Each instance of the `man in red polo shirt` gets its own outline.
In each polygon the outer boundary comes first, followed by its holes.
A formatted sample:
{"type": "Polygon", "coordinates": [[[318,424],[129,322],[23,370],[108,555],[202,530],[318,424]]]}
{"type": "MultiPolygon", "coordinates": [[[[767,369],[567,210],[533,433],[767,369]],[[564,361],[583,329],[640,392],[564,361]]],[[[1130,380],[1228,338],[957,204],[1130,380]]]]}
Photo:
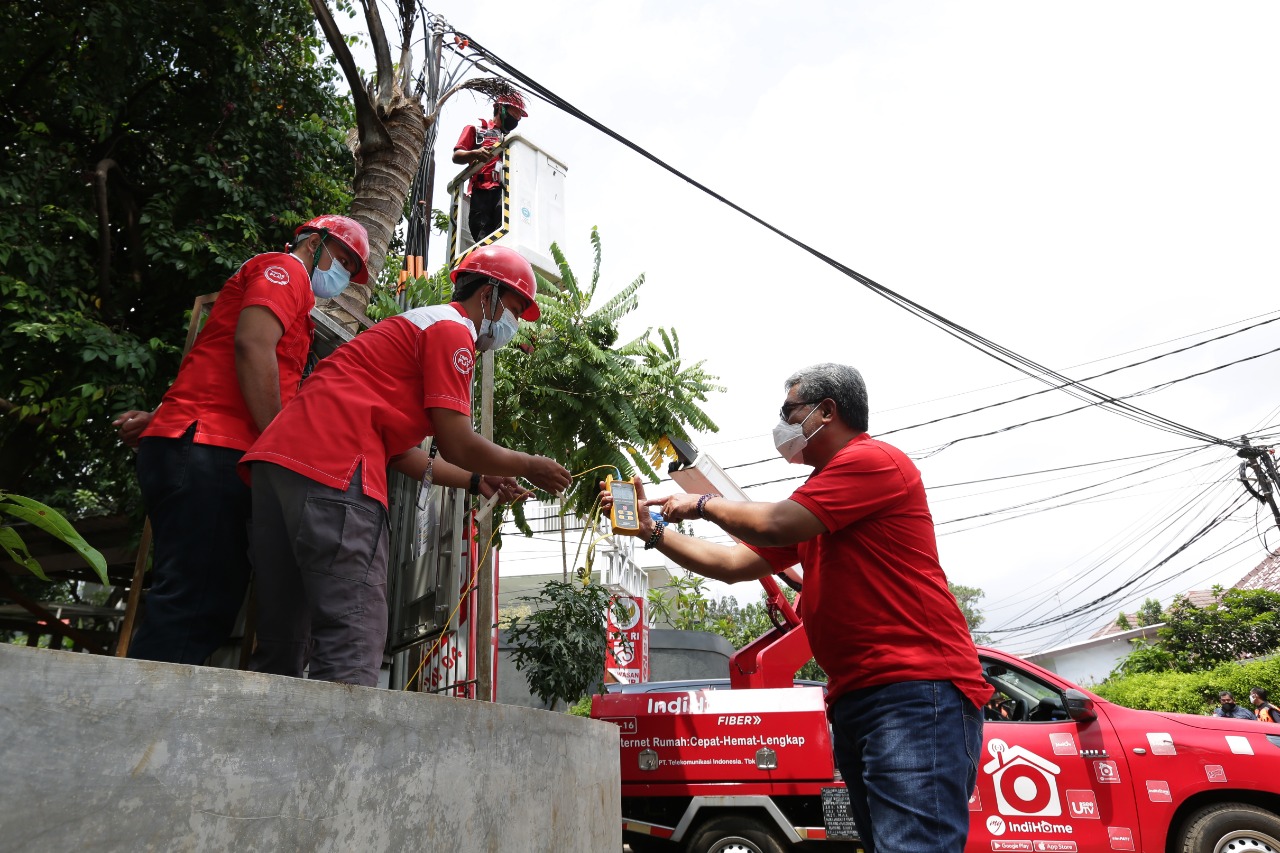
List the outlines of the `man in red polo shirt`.
{"type": "Polygon", "coordinates": [[[688,570],[729,583],[757,579],[800,563],[804,571],[800,610],[814,656],[829,677],[828,700],[836,762],[845,781],[864,850],[924,850],[962,853],[968,830],[968,799],[973,789],[982,730],[982,707],[990,696],[966,622],[939,566],[933,523],[918,470],[904,452],[868,436],[868,395],[860,373],[849,366],[822,363],[798,372],[785,382],[787,392],[774,433],[775,445],[785,460],[814,466],[814,474],[786,500],[775,503],[732,501],[717,495],[678,495],[646,502],[662,506],[663,520],[655,523],[648,513],[640,512],[643,541],[688,570]],[[727,547],[679,534],[666,524],[696,518],[710,520],[744,544],[727,547]]]}
{"type": "MultiPolygon", "coordinates": [[[[241,469],[251,472],[253,513],[252,550],[258,606],[257,643],[250,667],[257,671],[300,677],[306,667],[312,679],[371,686],[377,685],[387,630],[387,465],[415,479],[441,482],[440,463],[418,447],[429,434],[447,459],[472,471],[501,476],[522,476],[546,491],[559,492],[570,484],[569,472],[553,460],[505,449],[472,432],[470,402],[475,353],[504,345],[517,333],[517,316],[532,322],[539,318],[533,270],[523,256],[505,247],[485,246],[467,255],[453,272],[454,300],[451,304],[412,309],[378,323],[322,361],[304,386],[243,457],[241,469]]],[[[470,474],[472,491],[481,490],[481,473],[470,474]]]]}
{"type": "Polygon", "coordinates": [[[502,181],[492,149],[503,141],[506,135],[514,130],[521,119],[527,116],[524,100],[518,92],[511,92],[497,97],[493,103],[494,115],[491,121],[480,119],[478,124],[465,127],[454,147],[453,163],[469,165],[489,161],[486,166],[471,176],[468,183],[469,203],[468,225],[473,241],[478,242],[498,228],[502,222],[502,181]]]}
{"type": "Polygon", "coordinates": [[[368,238],[363,226],[348,217],[325,214],[299,227],[288,252],[268,252],[251,258],[223,285],[204,328],[183,360],[176,379],[154,412],[128,411],[114,421],[125,444],[138,447],[137,468],[141,490],[154,533],[155,553],[144,613],[129,648],[129,657],[192,664],[203,663],[228,637],[245,595],[250,574],[247,527],[251,493],[235,472],[240,457],[298,390],[311,345],[313,294],[332,297],[351,283],[367,283],[368,238]]]}

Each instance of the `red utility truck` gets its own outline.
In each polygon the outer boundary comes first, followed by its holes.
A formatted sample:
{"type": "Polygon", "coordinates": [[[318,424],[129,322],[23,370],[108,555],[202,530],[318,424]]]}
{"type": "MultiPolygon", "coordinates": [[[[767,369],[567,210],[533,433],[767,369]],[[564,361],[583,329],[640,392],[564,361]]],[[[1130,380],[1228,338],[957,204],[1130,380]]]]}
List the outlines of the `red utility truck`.
{"type": "MultiPolygon", "coordinates": [[[[1280,726],[1258,722],[1132,710],[1114,705],[1015,655],[979,648],[984,674],[997,693],[985,729],[976,790],[970,802],[971,822],[967,853],[995,851],[1146,851],[1150,853],[1273,853],[1280,850],[1280,726]]],[[[592,716],[619,725],[624,837],[635,853],[778,853],[789,850],[857,850],[847,795],[834,767],[822,688],[788,686],[809,651],[802,624],[770,578],[765,580],[776,629],[733,656],[729,690],[697,688],[660,693],[614,693],[593,697],[592,716]]]]}

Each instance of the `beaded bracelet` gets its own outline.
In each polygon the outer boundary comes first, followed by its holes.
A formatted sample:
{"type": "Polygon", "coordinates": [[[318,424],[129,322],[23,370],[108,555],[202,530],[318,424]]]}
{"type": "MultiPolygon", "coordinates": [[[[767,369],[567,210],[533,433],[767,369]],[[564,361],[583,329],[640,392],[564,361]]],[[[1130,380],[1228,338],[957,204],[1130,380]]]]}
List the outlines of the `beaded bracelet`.
{"type": "Polygon", "coordinates": [[[722,497],[718,494],[704,494],[699,497],[696,506],[696,513],[699,518],[704,518],[704,506],[709,500],[715,497],[722,497]]]}
{"type": "Polygon", "coordinates": [[[666,522],[660,521],[656,521],[653,532],[643,546],[646,551],[654,548],[662,541],[666,525],[666,522]]]}

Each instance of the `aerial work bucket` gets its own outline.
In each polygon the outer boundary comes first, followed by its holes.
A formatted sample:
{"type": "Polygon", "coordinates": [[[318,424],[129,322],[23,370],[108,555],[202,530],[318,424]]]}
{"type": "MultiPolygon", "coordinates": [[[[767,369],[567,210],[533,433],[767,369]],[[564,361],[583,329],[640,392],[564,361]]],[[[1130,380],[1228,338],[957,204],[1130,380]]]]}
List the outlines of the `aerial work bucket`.
{"type": "Polygon", "coordinates": [[[502,186],[501,218],[496,228],[487,234],[471,235],[469,226],[471,197],[465,190],[469,177],[485,166],[477,163],[465,169],[447,186],[451,196],[448,262],[451,268],[476,246],[497,243],[517,251],[528,260],[537,272],[552,281],[560,281],[559,269],[550,254],[550,244],[563,242],[565,229],[565,181],[568,167],[520,134],[511,134],[498,146],[499,170],[502,186]]]}

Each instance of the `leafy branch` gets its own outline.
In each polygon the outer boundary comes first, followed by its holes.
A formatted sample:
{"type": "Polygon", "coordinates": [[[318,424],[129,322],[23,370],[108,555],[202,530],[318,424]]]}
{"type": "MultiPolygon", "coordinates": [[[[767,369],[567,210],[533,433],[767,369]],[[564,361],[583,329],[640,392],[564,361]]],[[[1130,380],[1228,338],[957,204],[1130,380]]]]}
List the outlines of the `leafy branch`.
{"type": "MultiPolygon", "coordinates": [[[[61,541],[82,557],[94,570],[104,586],[109,585],[106,562],[102,554],[88,543],[60,513],[48,506],[35,500],[0,490],[0,515],[28,523],[61,541]]],[[[0,524],[0,545],[14,562],[24,566],[41,580],[50,581],[40,564],[31,554],[20,533],[10,524],[0,524]]]]}

